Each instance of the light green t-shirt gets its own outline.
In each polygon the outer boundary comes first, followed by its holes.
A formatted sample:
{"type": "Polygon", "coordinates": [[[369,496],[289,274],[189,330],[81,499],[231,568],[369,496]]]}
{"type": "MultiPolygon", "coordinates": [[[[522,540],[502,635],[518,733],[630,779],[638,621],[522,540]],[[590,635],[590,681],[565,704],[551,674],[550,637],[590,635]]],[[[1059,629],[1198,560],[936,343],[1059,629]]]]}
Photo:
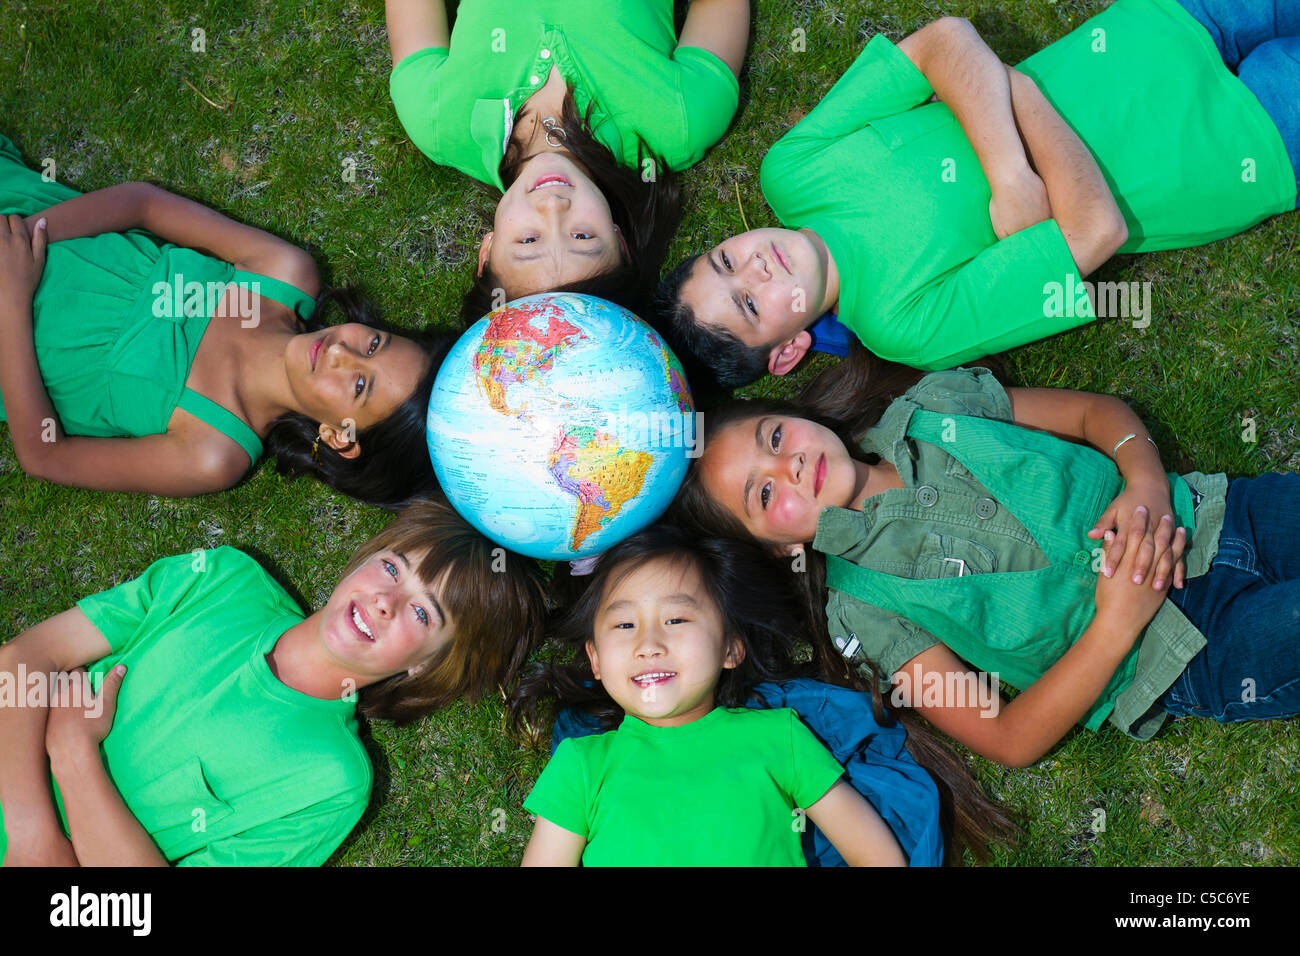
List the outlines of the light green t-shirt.
{"type": "Polygon", "coordinates": [[[640,163],[638,136],[674,171],[692,166],[725,132],[737,108],[739,88],[734,74],[715,54],[698,47],[678,48],[671,0],[490,0],[465,0],[459,6],[449,48],[433,47],[411,53],[395,66],[390,78],[390,92],[398,118],[418,149],[436,163],[451,166],[483,182],[503,188],[498,169],[518,110],[545,82],[553,65],[573,88],[580,114],[595,100],[594,133],[627,167],[640,163]]]}
{"type": "Polygon", "coordinates": [[[285,631],[305,617],[293,600],[255,560],[232,547],[161,558],[135,579],[77,603],[110,644],[111,653],[88,668],[95,681],[119,662],[127,667],[112,728],[101,747],[107,771],[129,809],[168,860],[179,865],[321,865],[348,835],[368,804],[373,769],[358,736],[353,701],[315,699],[286,686],[273,676],[265,657],[285,631]]]}
{"type": "MultiPolygon", "coordinates": [[[[1058,223],[1050,219],[998,241],[989,217],[990,186],[966,137],[947,105],[926,102],[934,92],[926,78],[887,38],[876,35],[817,107],[769,151],[762,165],[762,191],[777,216],[788,228],[811,228],[825,240],[842,281],[837,317],[880,357],[930,369],[948,368],[1086,323],[1095,317],[1058,223]]],[[[1252,92],[1226,69],[1206,30],[1173,0],[1122,0],[1019,65],[1092,151],[1127,222],[1130,236],[1121,253],[1193,246],[1231,235],[1296,204],[1295,179],[1280,134],[1252,92]]]]}
{"type": "Polygon", "coordinates": [[[700,720],[676,728],[655,727],[628,715],[616,731],[562,741],[525,803],[525,809],[588,840],[581,862],[588,866],[806,866],[795,808],[807,808],[827,793],[844,770],[790,709],[762,710],[716,708],[700,720]]]}

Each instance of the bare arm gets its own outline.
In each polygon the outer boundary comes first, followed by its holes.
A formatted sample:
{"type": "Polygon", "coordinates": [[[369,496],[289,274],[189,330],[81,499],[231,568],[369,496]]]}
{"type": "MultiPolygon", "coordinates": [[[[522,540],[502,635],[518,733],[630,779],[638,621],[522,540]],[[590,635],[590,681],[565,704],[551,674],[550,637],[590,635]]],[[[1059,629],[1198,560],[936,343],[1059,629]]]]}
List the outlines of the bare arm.
{"type": "Polygon", "coordinates": [[[238,481],[247,467],[246,454],[225,436],[196,438],[194,433],[153,435],[139,438],[99,438],[66,436],[46,391],[36,359],[33,331],[32,297],[45,262],[44,230],[29,238],[20,216],[0,217],[0,335],[8,346],[0,351],[0,388],[19,465],[30,475],[59,484],[113,491],[149,492],[171,496],[187,496],[225,489],[238,481]]]}
{"type": "Polygon", "coordinates": [[[724,62],[738,79],[748,46],[750,19],[750,0],[692,0],[678,42],[678,47],[699,47],[711,52],[724,62]]]}
{"type": "Polygon", "coordinates": [[[412,53],[431,47],[449,48],[449,35],[445,0],[386,0],[385,6],[387,30],[393,66],[412,53]]]}
{"type": "Polygon", "coordinates": [[[1059,225],[1081,275],[1088,275],[1114,254],[1128,239],[1127,225],[1093,155],[1041,93],[1031,79],[1018,71],[1007,67],[1011,82],[1012,104],[1016,122],[1030,161],[1046,188],[1053,216],[1059,225]]]}
{"type": "Polygon", "coordinates": [[[822,797],[806,809],[807,815],[826,836],[850,866],[907,866],[907,860],[891,830],[868,801],[841,779],[822,797]]]}
{"type": "Polygon", "coordinates": [[[276,278],[314,295],[319,291],[319,271],[309,253],[265,231],[239,223],[210,208],[145,182],[130,182],[74,197],[24,219],[28,232],[33,234],[37,220],[45,218],[50,242],[141,228],[168,242],[207,254],[243,269],[276,278]]]}
{"type": "Polygon", "coordinates": [[[64,835],[49,793],[50,770],[46,755],[45,739],[51,674],[100,659],[111,651],[107,641],[80,609],[72,608],[35,626],[0,648],[0,672],[22,693],[24,706],[0,707],[0,803],[4,808],[4,823],[9,843],[5,859],[6,866],[35,864],[76,865],[77,860],[71,843],[64,835]],[[27,684],[18,682],[19,674],[39,681],[44,693],[38,706],[28,706],[27,684]]]}
{"type": "Polygon", "coordinates": [[[131,813],[104,768],[99,746],[112,727],[118,693],[125,676],[125,666],[119,665],[106,674],[99,695],[92,693],[89,677],[82,669],[62,675],[58,692],[52,696],[45,741],[52,772],[60,788],[72,843],[79,863],[84,866],[167,866],[167,862],[149,835],[131,813]]]}
{"type": "Polygon", "coordinates": [[[977,701],[943,701],[937,705],[911,698],[911,690],[930,686],[951,687],[957,684],[944,678],[947,673],[969,675],[969,668],[942,643],[919,653],[894,675],[893,683],[904,704],[914,707],[939,729],[989,759],[1015,768],[1031,765],[1054,745],[1088,712],[1164,599],[1165,592],[1131,582],[1131,570],[1140,562],[1172,546],[1181,556],[1181,538],[1176,539],[1168,522],[1161,525],[1154,535],[1147,531],[1145,516],[1131,522],[1126,553],[1114,578],[1098,575],[1095,616],[1083,634],[1042,676],[1013,699],[994,708],[983,709],[977,701]]]}
{"type": "MultiPolygon", "coordinates": [[[[1166,520],[1176,529],[1178,519],[1172,508],[1168,479],[1158,453],[1140,419],[1126,403],[1114,396],[1047,388],[1008,388],[1016,425],[1043,430],[1072,441],[1082,442],[1113,459],[1125,482],[1125,490],[1107,507],[1088,536],[1106,541],[1107,553],[1102,572],[1110,577],[1125,551],[1129,518],[1139,506],[1145,507],[1153,525],[1166,520]],[[1116,450],[1116,445],[1129,435],[1135,435],[1116,450]]],[[[1185,562],[1166,551],[1156,565],[1137,567],[1138,584],[1149,575],[1154,588],[1162,589],[1172,574],[1174,587],[1182,589],[1185,579],[1185,562]]]]}
{"type": "Polygon", "coordinates": [[[1002,238],[1052,216],[1044,183],[1030,167],[1012,109],[1010,78],[1006,68],[966,19],[947,17],[933,22],[903,39],[897,46],[928,80],[937,98],[950,108],[974,150],[991,188],[990,216],[996,236],[1002,238]]]}
{"type": "Polygon", "coordinates": [[[562,828],[538,815],[532,836],[524,854],[521,865],[526,867],[563,866],[577,866],[581,859],[586,846],[586,840],[582,837],[562,828]]]}

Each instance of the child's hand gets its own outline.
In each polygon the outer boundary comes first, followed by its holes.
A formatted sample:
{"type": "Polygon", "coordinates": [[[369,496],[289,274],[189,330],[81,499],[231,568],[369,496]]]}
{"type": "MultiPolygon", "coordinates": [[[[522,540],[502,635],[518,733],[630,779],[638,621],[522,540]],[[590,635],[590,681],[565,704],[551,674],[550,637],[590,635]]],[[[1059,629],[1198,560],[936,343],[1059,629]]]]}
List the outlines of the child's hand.
{"type": "Polygon", "coordinates": [[[39,283],[46,260],[47,235],[43,219],[39,221],[34,234],[29,233],[22,216],[17,215],[0,216],[0,314],[10,314],[12,310],[3,307],[15,302],[29,304],[39,283]]]}
{"type": "MultiPolygon", "coordinates": [[[[1167,518],[1172,530],[1178,528],[1169,495],[1167,482],[1163,481],[1157,487],[1131,483],[1105,510],[1087,536],[1094,539],[1104,538],[1105,546],[1101,572],[1105,577],[1111,577],[1125,554],[1131,517],[1141,508],[1153,531],[1159,530],[1160,523],[1167,518]]],[[[1182,589],[1185,581],[1185,565],[1182,554],[1185,543],[1185,529],[1177,529],[1182,532],[1181,544],[1176,557],[1157,566],[1153,563],[1139,563],[1135,572],[1138,584],[1149,579],[1154,590],[1163,590],[1170,582],[1171,571],[1174,588],[1182,589]]]]}
{"type": "Polygon", "coordinates": [[[1165,599],[1169,582],[1169,569],[1173,563],[1180,560],[1186,542],[1185,529],[1180,528],[1175,532],[1173,520],[1168,515],[1149,528],[1146,508],[1138,507],[1128,523],[1126,539],[1116,539],[1116,543],[1123,545],[1123,555],[1112,576],[1098,574],[1095,595],[1095,603],[1098,618],[1109,617],[1117,627],[1142,630],[1155,615],[1165,599]],[[1159,586],[1144,586],[1139,580],[1139,569],[1156,566],[1155,580],[1163,583],[1159,586]]]}
{"type": "Polygon", "coordinates": [[[118,693],[124,678],[125,666],[118,664],[105,675],[99,694],[94,694],[89,675],[84,668],[60,674],[50,693],[49,714],[46,727],[46,750],[54,763],[61,757],[96,749],[111,730],[115,714],[118,693]]]}
{"type": "Polygon", "coordinates": [[[990,216],[995,235],[1001,239],[1052,217],[1052,211],[1046,188],[1041,178],[1026,163],[1001,181],[990,183],[992,194],[989,206],[990,216]]]}

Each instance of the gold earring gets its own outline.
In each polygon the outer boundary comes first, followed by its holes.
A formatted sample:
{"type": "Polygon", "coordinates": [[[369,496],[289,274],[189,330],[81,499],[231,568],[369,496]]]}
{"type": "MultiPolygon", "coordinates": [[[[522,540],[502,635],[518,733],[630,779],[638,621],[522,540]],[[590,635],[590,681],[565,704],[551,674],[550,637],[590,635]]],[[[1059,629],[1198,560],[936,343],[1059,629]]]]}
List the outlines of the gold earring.
{"type": "Polygon", "coordinates": [[[313,444],[311,454],[311,460],[314,462],[319,462],[318,451],[320,440],[321,440],[319,434],[318,436],[313,444]]]}

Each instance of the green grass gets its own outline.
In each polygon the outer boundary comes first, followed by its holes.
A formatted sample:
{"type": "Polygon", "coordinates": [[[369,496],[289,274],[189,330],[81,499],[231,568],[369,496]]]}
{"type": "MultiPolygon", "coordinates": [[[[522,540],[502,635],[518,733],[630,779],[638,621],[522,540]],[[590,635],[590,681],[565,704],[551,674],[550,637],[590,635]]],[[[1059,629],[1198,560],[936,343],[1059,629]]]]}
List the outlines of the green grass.
{"type": "MultiPolygon", "coordinates": [[[[133,179],[148,179],[313,250],[329,281],[363,283],[397,325],[451,327],[491,204],[464,176],[430,164],[407,140],[391,108],[382,4],[340,0],[278,4],[121,1],[105,4],[6,1],[0,24],[0,130],[14,139],[31,166],[53,157],[59,180],[86,191],[133,179]],[[194,28],[206,31],[206,53],[190,50],[194,28]],[[340,175],[348,157],[358,163],[355,183],[340,175]]],[[[1105,266],[1101,278],[1153,282],[1153,322],[1145,331],[1117,321],[1095,324],[1011,354],[1019,382],[1114,393],[1131,402],[1151,428],[1171,468],[1247,474],[1300,468],[1300,390],[1296,356],[1300,305],[1296,215],[1286,215],[1233,238],[1200,248],[1120,259],[1105,266]],[[1242,417],[1255,419],[1257,442],[1242,441],[1242,417]]],[[[1300,734],[1296,722],[1221,726],[1209,721],[1178,721],[1144,745],[1113,732],[1076,732],[1033,768],[1010,771],[972,757],[971,765],[991,794],[1027,816],[1029,832],[1020,846],[995,856],[1000,865],[1300,864],[1300,734]]],[[[90,594],[134,576],[160,556],[226,543],[254,552],[308,606],[322,604],[352,549],[387,519],[310,482],[285,482],[267,461],[239,489],[202,499],[179,501],[65,489],[26,478],[5,439],[0,447],[0,634],[4,640],[90,594]]],[[[744,228],[737,195],[749,226],[778,225],[759,194],[757,174],[763,152],[826,91],[874,31],[896,40],[943,13],[969,16],[1004,60],[1015,61],[1063,34],[1106,5],[1098,0],[1007,0],[942,4],[912,0],[758,0],[739,116],[728,136],[685,176],[687,214],[673,259],[744,228]],[[805,29],[806,52],[789,49],[793,29],[805,29]]],[[[366,740],[378,771],[367,817],[334,858],[341,864],[509,864],[517,862],[531,827],[520,805],[545,759],[505,739],[497,700],[457,706],[408,728],[372,724],[366,740]]],[[[789,396],[825,359],[791,379],[761,388],[789,396]]]]}

